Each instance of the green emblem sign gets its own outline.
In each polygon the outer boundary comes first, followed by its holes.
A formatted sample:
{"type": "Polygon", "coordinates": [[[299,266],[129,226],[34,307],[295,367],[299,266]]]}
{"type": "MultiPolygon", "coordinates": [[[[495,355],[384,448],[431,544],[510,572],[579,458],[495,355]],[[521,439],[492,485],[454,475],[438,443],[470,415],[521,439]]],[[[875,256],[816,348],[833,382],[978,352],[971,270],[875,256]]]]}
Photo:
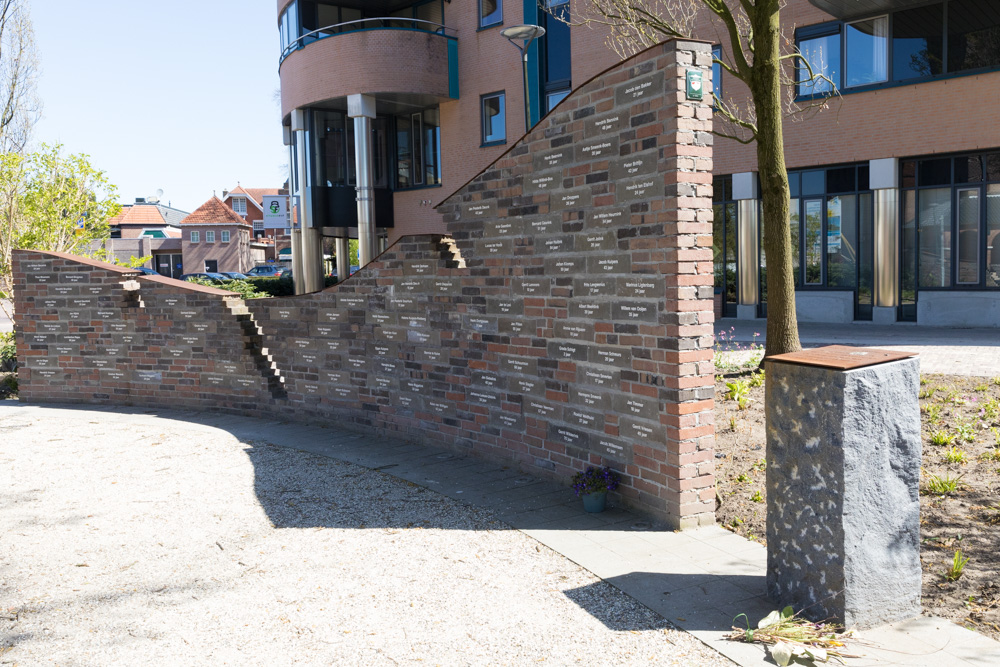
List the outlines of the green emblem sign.
{"type": "Polygon", "coordinates": [[[699,71],[689,70],[686,74],[687,100],[703,100],[703,82],[702,73],[699,71]]]}

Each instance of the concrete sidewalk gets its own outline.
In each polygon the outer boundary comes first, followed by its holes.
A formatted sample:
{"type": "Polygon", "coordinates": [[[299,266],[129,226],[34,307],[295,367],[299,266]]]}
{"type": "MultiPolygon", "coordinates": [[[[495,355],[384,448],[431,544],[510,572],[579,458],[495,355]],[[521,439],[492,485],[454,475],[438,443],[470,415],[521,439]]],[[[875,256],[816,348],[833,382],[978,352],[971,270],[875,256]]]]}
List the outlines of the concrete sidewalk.
{"type": "MultiPolygon", "coordinates": [[[[1000,376],[1000,329],[963,329],[920,326],[905,324],[882,326],[865,323],[843,324],[799,323],[800,341],[804,347],[816,347],[835,344],[882,348],[919,353],[921,373],[934,373],[992,377],[1000,376]]],[[[766,340],[766,322],[762,320],[740,320],[733,318],[723,318],[715,323],[716,338],[724,348],[727,343],[750,344],[764,344],[766,340]]]]}
{"type": "MultiPolygon", "coordinates": [[[[0,401],[0,417],[11,417],[21,410],[48,420],[65,420],[69,429],[74,418],[104,414],[106,419],[122,420],[133,414],[196,423],[223,430],[239,438],[289,447],[379,470],[452,498],[494,511],[505,522],[594,573],[740,665],[773,665],[761,646],[725,641],[737,615],[745,612],[753,626],[775,606],[765,598],[766,553],[763,547],[715,526],[677,534],[618,507],[599,514],[586,514],[569,488],[519,473],[515,470],[445,450],[411,444],[395,438],[363,435],[343,430],[225,415],[127,409],[88,410],[74,407],[32,406],[0,401]]],[[[963,666],[1000,664],[1000,643],[941,619],[924,617],[862,633],[864,658],[846,661],[848,665],[890,665],[963,666]]]]}

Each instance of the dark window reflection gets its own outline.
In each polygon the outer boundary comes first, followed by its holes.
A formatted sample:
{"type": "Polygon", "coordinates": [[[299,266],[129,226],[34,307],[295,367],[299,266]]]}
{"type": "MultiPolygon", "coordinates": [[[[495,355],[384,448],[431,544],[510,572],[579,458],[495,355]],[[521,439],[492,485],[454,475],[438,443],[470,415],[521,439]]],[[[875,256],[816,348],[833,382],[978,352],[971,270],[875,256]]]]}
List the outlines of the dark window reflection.
{"type": "Polygon", "coordinates": [[[1000,4],[995,1],[985,2],[981,0],[953,0],[949,3],[948,14],[948,70],[954,72],[991,67],[1000,67],[1000,4]]]}
{"type": "Polygon", "coordinates": [[[943,36],[944,16],[942,3],[929,6],[897,12],[893,16],[893,76],[896,81],[937,75],[943,73],[943,36]]]}

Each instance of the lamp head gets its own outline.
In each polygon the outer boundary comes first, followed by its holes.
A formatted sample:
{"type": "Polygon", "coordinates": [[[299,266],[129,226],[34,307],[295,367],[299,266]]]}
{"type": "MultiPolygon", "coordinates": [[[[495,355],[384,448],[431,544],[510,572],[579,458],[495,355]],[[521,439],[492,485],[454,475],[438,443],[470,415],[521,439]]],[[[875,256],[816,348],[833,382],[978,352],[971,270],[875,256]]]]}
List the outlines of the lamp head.
{"type": "Polygon", "coordinates": [[[526,48],[536,39],[544,35],[546,31],[543,27],[536,25],[526,24],[524,25],[519,25],[506,28],[501,31],[501,35],[505,37],[519,48],[526,48]],[[516,41],[524,41],[523,47],[518,45],[516,41]]]}

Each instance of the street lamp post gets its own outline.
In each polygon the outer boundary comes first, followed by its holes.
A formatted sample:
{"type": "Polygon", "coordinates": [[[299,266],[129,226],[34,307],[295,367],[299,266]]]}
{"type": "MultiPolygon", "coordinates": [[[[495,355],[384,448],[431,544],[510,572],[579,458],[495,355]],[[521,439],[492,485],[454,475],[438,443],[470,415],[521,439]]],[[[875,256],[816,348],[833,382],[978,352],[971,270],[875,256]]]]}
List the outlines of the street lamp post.
{"type": "Polygon", "coordinates": [[[521,53],[523,66],[522,73],[524,92],[525,134],[530,130],[530,94],[528,84],[528,49],[534,40],[546,34],[545,28],[535,25],[527,24],[509,27],[501,31],[501,35],[508,39],[521,53]]]}

